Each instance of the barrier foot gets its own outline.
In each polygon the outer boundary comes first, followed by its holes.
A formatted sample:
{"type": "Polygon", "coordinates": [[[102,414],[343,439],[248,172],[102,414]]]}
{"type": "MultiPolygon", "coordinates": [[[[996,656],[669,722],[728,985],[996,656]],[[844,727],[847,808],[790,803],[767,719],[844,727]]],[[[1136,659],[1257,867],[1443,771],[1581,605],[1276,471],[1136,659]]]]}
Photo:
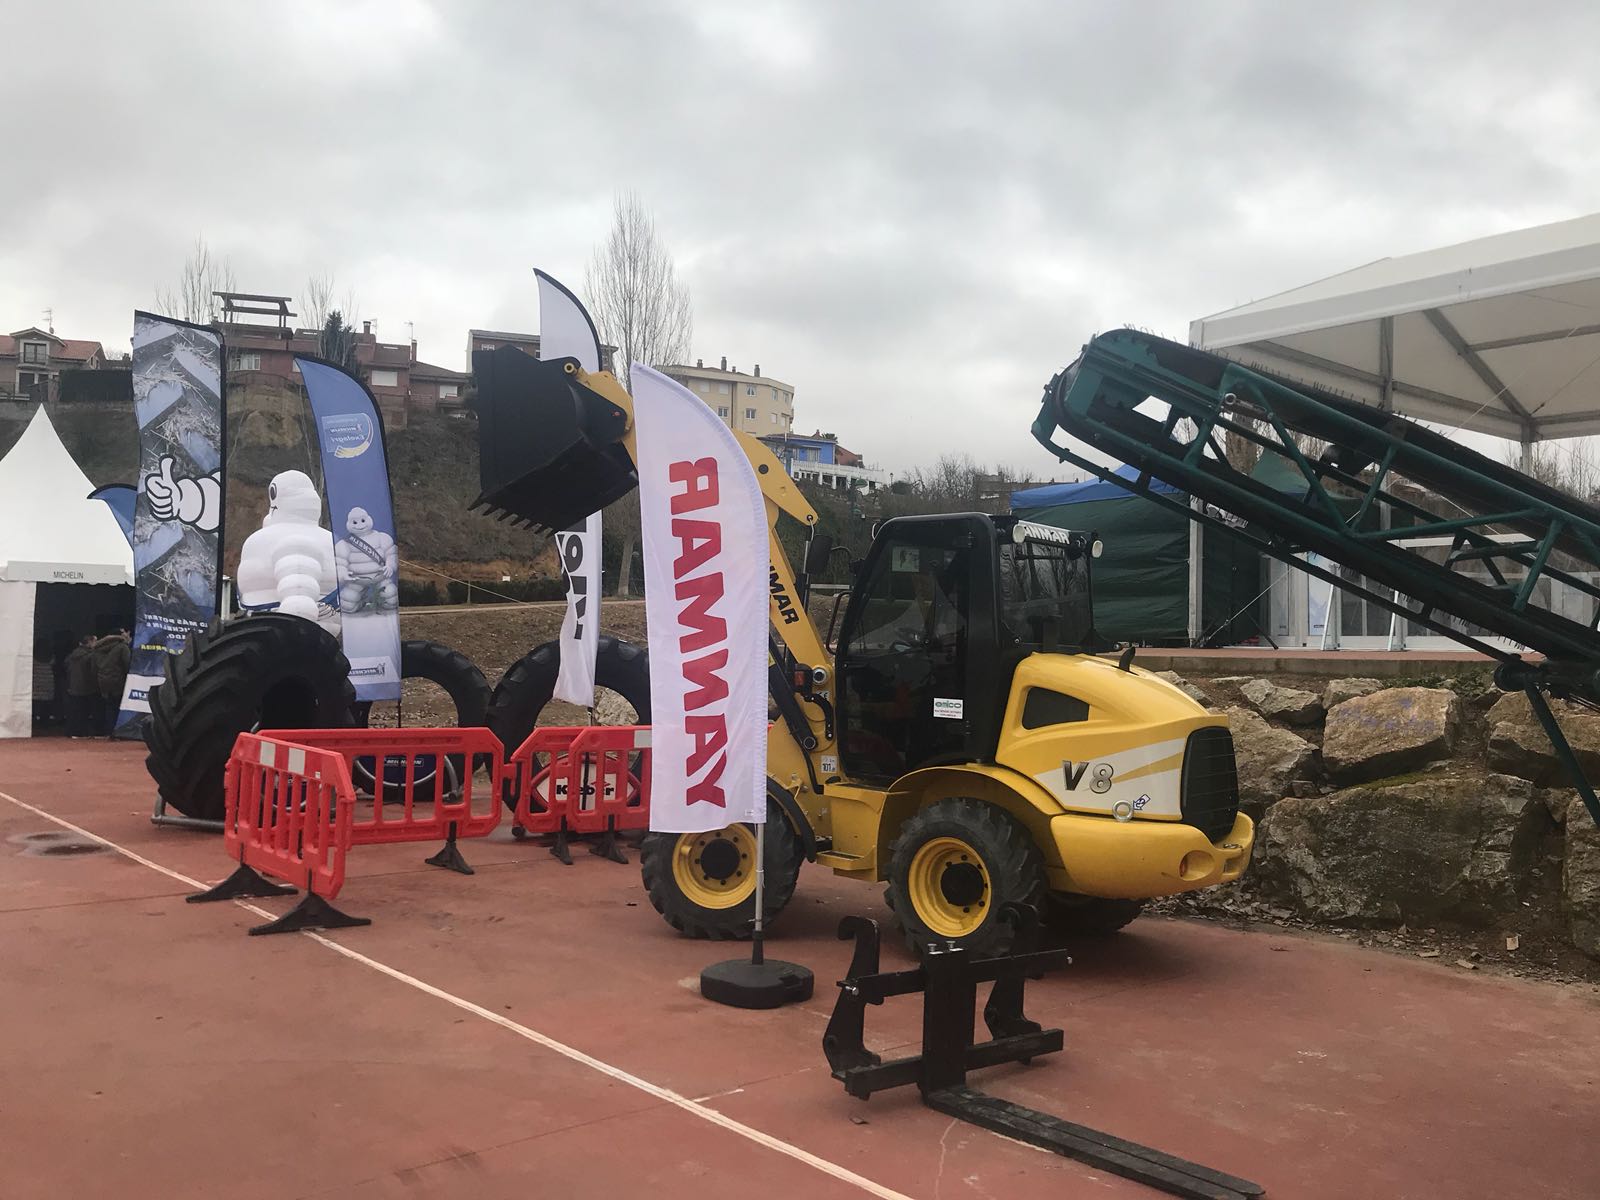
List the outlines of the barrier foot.
{"type": "Polygon", "coordinates": [[[598,839],[589,846],[589,853],[623,865],[628,864],[629,860],[619,845],[618,834],[614,824],[614,818],[609,818],[608,827],[598,839]]]}
{"type": "Polygon", "coordinates": [[[446,841],[440,850],[434,855],[425,859],[425,864],[448,869],[464,875],[472,875],[476,873],[466,861],[459,851],[455,834],[455,826],[452,824],[446,841]]]}
{"type": "Polygon", "coordinates": [[[338,910],[314,893],[307,893],[296,907],[274,920],[248,929],[249,936],[266,935],[314,929],[330,930],[371,925],[370,918],[353,917],[338,910]]]}
{"type": "Polygon", "coordinates": [[[231,875],[208,890],[185,897],[188,903],[204,903],[250,897],[265,897],[294,894],[296,890],[293,886],[273,884],[251,867],[241,864],[231,875]]]}
{"type": "Polygon", "coordinates": [[[511,833],[514,840],[521,841],[526,840],[529,835],[527,829],[521,825],[514,823],[511,828],[511,833]]]}
{"type": "Polygon", "coordinates": [[[555,835],[554,843],[550,846],[550,853],[565,865],[569,866],[573,864],[569,842],[569,831],[564,819],[555,835]]]}

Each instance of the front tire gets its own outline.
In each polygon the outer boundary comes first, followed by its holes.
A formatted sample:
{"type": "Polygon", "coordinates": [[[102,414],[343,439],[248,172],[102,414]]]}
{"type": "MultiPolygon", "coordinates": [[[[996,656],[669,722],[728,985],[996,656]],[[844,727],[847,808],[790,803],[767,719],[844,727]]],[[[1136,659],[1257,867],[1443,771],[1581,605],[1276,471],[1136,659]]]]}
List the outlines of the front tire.
{"type": "MultiPolygon", "coordinates": [[[[689,937],[714,940],[748,939],[752,934],[755,911],[755,834],[753,825],[737,823],[706,834],[648,833],[640,847],[643,884],[655,909],[675,929],[689,937]]],[[[776,918],[792,897],[804,855],[801,842],[778,804],[770,797],[766,808],[764,924],[776,918]]]]}
{"type": "Polygon", "coordinates": [[[1044,913],[1044,925],[1055,933],[1070,937],[1104,937],[1116,933],[1139,916],[1146,902],[1140,900],[1112,899],[1087,897],[1056,897],[1052,898],[1044,913]]]}
{"type": "Polygon", "coordinates": [[[1041,855],[1023,826],[998,806],[970,798],[945,798],[925,808],[906,822],[893,846],[889,870],[889,899],[913,951],[929,944],[954,942],[978,954],[1002,951],[1010,944],[1015,931],[999,912],[1009,902],[1040,906],[1047,890],[1041,855]]]}

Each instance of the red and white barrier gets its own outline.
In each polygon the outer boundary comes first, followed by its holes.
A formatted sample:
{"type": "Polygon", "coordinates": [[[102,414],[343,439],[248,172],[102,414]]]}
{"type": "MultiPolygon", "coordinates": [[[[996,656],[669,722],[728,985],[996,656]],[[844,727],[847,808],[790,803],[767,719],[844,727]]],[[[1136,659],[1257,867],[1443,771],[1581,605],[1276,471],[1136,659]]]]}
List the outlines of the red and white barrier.
{"type": "Polygon", "coordinates": [[[423,728],[266,731],[239,735],[226,769],[225,848],[240,866],[229,879],[191,901],[285,894],[299,888],[307,893],[294,911],[250,933],[367,924],[367,919],[349,917],[328,905],[343,887],[348,849],[358,845],[444,840],[444,848],[425,862],[471,874],[457,847],[457,838],[485,837],[500,825],[504,797],[520,830],[556,835],[555,854],[570,864],[569,836],[599,834],[592,852],[626,862],[615,840],[619,831],[649,827],[649,726],[593,726],[537,729],[508,760],[497,736],[484,728],[423,728]]]}
{"type": "Polygon", "coordinates": [[[592,852],[626,862],[615,842],[616,832],[649,827],[650,731],[649,726],[590,726],[537,728],[512,755],[507,767],[516,791],[515,825],[533,834],[555,834],[554,855],[570,865],[569,835],[600,834],[592,852]]]}

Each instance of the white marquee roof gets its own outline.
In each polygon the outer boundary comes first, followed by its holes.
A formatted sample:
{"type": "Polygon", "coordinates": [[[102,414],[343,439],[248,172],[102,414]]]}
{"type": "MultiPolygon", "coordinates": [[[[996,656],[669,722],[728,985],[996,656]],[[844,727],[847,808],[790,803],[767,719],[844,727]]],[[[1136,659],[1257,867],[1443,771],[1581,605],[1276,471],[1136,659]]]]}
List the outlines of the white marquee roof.
{"type": "Polygon", "coordinates": [[[1519,441],[1600,433],[1600,213],[1377,262],[1268,298],[1191,322],[1190,343],[1272,372],[1325,386],[1421,419],[1519,441]]]}
{"type": "Polygon", "coordinates": [[[67,451],[41,405],[15,445],[0,462],[0,581],[21,581],[132,584],[134,580],[132,551],[112,511],[101,501],[87,498],[94,487],[67,451]]]}

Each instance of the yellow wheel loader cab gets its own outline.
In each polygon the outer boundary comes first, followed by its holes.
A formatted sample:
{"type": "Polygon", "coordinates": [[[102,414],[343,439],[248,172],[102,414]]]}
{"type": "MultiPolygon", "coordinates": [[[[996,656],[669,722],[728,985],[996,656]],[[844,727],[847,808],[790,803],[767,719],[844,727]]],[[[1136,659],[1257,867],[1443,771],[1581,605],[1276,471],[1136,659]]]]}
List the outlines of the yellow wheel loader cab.
{"type": "MultiPolygon", "coordinates": [[[[737,435],[763,487],[769,523],[771,697],[778,719],[769,737],[764,916],[776,917],[790,897],[804,859],[856,879],[887,881],[889,899],[912,942],[956,940],[973,947],[994,947],[1009,934],[998,913],[1010,901],[1034,905],[1066,929],[1104,933],[1133,919],[1143,900],[1231,881],[1245,871],[1253,845],[1253,824],[1238,812],[1234,754],[1226,721],[1129,661],[1100,658],[1089,594],[1094,537],[976,512],[885,521],[855,576],[834,651],[827,649],[807,609],[808,578],[830,562],[830,547],[815,533],[816,515],[772,453],[752,436],[737,435]],[[810,530],[806,561],[797,575],[776,533],[784,514],[810,530]]],[[[563,528],[631,488],[635,448],[631,398],[608,372],[586,372],[572,359],[537,360],[495,352],[476,354],[484,508],[547,528],[563,528]]],[[[747,937],[754,914],[754,840],[742,825],[710,835],[649,835],[640,851],[644,881],[652,903],[673,926],[695,937],[747,937]]]]}

